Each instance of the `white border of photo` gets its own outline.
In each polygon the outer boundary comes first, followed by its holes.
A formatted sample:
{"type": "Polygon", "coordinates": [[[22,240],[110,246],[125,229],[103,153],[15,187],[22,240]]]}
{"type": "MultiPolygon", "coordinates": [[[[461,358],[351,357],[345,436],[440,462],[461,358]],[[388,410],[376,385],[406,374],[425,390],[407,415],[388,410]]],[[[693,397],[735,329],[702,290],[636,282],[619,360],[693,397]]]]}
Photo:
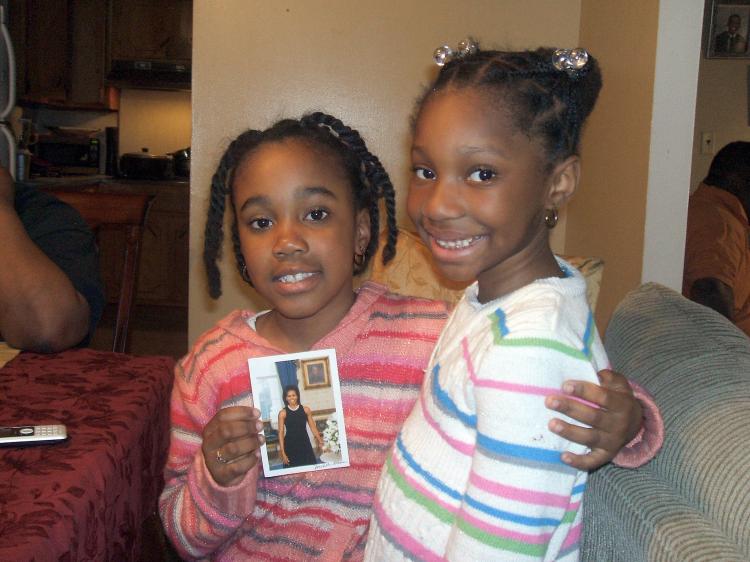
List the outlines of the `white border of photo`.
{"type": "MultiPolygon", "coordinates": [[[[266,386],[270,386],[275,389],[279,388],[279,379],[275,363],[287,361],[295,361],[299,362],[317,359],[327,359],[330,371],[330,388],[324,389],[331,392],[335,410],[328,418],[336,421],[338,428],[338,452],[325,451],[320,456],[320,462],[315,464],[286,468],[274,468],[270,465],[268,448],[266,444],[262,445],[260,449],[264,475],[267,477],[345,467],[350,465],[349,459],[336,356],[335,349],[319,350],[254,358],[248,360],[254,406],[262,412],[266,409],[261,399],[269,393],[262,390],[266,386]]],[[[272,420],[263,419],[264,423],[272,420]]]]}

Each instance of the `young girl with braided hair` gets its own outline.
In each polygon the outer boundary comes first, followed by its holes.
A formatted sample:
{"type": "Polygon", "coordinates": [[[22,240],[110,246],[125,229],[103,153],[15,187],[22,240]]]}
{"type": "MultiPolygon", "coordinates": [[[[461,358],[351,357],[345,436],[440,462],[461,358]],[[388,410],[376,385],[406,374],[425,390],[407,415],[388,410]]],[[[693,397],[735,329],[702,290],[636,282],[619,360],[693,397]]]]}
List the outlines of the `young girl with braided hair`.
{"type": "Polygon", "coordinates": [[[389,454],[377,488],[366,555],[369,560],[577,560],[587,473],[563,462],[562,455],[586,450],[550,431],[551,414],[545,407],[545,397],[559,392],[567,377],[597,383],[597,372],[609,365],[588,305],[584,277],[550,250],[548,231],[557,222],[557,210],[573,193],[579,180],[579,138],[584,121],[592,110],[602,82],[597,62],[584,49],[512,52],[482,51],[471,41],[464,41],[455,54],[447,46],[436,51],[436,61],[444,67],[417,107],[411,156],[413,169],[407,209],[440,272],[452,280],[473,280],[445,326],[429,364],[422,392],[389,454]]]}
{"type": "MultiPolygon", "coordinates": [[[[242,310],[233,312],[200,337],[177,366],[171,406],[172,427],[165,488],[160,499],[160,512],[166,532],[183,558],[290,560],[358,560],[363,556],[375,486],[388,449],[416,399],[432,349],[449,313],[445,303],[390,294],[382,286],[367,281],[355,292],[352,288],[353,275],[363,270],[377,250],[381,199],[386,212],[385,261],[392,257],[396,241],[395,196],[388,175],[357,132],[330,115],[315,112],[298,120],[284,119],[264,131],[248,130],[237,137],[225,152],[213,178],[205,237],[204,257],[212,297],[220,294],[219,260],[227,200],[232,214],[231,234],[239,273],[271,304],[271,310],[258,313],[242,310]],[[326,347],[336,350],[350,467],[265,478],[259,471],[258,448],[262,442],[260,414],[253,406],[247,359],[326,347]]],[[[593,398],[587,385],[573,392],[604,406],[599,425],[577,440],[600,440],[602,458],[574,457],[571,462],[593,462],[597,467],[612,458],[640,426],[640,410],[633,396],[614,385],[593,398]]],[[[561,397],[556,409],[577,408],[569,397],[561,397]]],[[[568,434],[571,426],[561,423],[561,433],[568,434]]]]}

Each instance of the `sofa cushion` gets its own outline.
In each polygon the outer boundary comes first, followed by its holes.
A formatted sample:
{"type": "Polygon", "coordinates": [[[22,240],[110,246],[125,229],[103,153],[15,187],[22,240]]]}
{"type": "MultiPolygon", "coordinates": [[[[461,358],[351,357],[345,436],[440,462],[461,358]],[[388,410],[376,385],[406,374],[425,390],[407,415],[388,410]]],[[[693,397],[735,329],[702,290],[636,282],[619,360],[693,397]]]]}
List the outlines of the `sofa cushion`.
{"type": "MultiPolygon", "coordinates": [[[[381,257],[383,245],[382,237],[378,253],[373,257],[369,276],[372,280],[387,286],[391,291],[409,295],[446,301],[455,304],[461,297],[468,283],[457,283],[445,278],[433,267],[429,250],[417,235],[400,228],[395,257],[387,264],[383,266],[381,257]]],[[[560,256],[581,271],[587,282],[587,296],[590,306],[594,311],[599,292],[604,265],[602,259],[571,256],[560,256]]]]}
{"type": "Polygon", "coordinates": [[[595,472],[590,479],[584,503],[585,521],[582,558],[586,560],[675,560],[750,560],[750,340],[725,318],[665,287],[650,282],[630,293],[617,308],[606,331],[605,346],[614,368],[640,383],[653,395],[661,410],[665,427],[664,445],[654,460],[639,469],[623,469],[609,465],[595,472]]]}

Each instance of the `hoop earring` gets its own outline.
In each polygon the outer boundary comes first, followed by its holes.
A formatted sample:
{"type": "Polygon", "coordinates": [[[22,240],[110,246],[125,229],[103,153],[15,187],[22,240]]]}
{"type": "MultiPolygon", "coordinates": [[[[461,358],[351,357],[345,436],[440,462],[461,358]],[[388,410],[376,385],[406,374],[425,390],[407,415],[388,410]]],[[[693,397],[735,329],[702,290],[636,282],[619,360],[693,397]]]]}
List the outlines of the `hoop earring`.
{"type": "Polygon", "coordinates": [[[365,258],[365,257],[363,253],[356,252],[354,255],[353,262],[355,266],[355,268],[359,268],[363,265],[365,258]]]}
{"type": "Polygon", "coordinates": [[[242,279],[248,283],[252,284],[251,280],[249,276],[244,258],[239,258],[240,271],[242,279]]]}
{"type": "Polygon", "coordinates": [[[550,229],[554,228],[558,222],[558,214],[557,210],[554,206],[553,208],[545,210],[544,221],[546,226],[550,229]]]}

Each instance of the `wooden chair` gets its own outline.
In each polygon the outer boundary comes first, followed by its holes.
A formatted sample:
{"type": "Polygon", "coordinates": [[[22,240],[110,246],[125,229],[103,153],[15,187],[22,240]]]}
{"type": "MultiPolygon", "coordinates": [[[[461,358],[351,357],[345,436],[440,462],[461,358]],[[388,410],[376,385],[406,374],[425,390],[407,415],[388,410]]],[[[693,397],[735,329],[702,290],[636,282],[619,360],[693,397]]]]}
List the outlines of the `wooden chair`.
{"type": "Polygon", "coordinates": [[[117,305],[112,351],[124,353],[126,349],[130,316],[133,307],[137,278],[140,250],[147,214],[153,199],[151,195],[139,193],[111,193],[79,191],[46,190],[77,210],[97,235],[101,229],[112,229],[124,231],[125,237],[125,246],[123,250],[123,266],[117,305]]]}

